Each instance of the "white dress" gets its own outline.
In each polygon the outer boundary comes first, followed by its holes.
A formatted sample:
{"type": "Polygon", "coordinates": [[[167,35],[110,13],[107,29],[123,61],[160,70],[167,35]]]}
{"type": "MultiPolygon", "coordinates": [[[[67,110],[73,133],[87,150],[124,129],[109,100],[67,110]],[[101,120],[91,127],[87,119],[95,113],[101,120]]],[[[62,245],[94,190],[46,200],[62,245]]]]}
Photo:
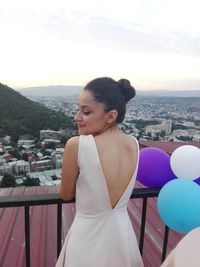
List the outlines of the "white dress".
{"type": "MultiPolygon", "coordinates": [[[[143,265],[139,250],[137,241],[127,210],[127,205],[135,183],[138,164],[138,160],[136,169],[126,189],[113,209],[111,206],[110,199],[105,178],[101,166],[96,144],[92,135],[86,136],[80,136],[78,154],[78,163],[80,171],[76,186],[76,215],[69,231],[67,235],[57,262],[55,267],[132,267],[142,267],[143,265]]],[[[139,159],[139,147],[136,139],[138,150],[138,157],[139,159]]]]}

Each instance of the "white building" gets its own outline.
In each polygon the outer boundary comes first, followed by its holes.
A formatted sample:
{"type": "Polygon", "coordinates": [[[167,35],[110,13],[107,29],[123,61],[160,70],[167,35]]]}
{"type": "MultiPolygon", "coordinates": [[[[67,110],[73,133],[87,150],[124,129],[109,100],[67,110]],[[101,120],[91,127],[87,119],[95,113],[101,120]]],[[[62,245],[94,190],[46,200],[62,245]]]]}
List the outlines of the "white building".
{"type": "Polygon", "coordinates": [[[145,127],[145,132],[146,134],[150,132],[150,133],[154,134],[158,133],[162,131],[165,131],[166,135],[169,135],[171,133],[172,125],[172,121],[170,120],[164,120],[160,123],[162,124],[156,125],[149,125],[145,127]]]}
{"type": "Polygon", "coordinates": [[[28,177],[29,176],[32,178],[37,178],[39,179],[40,183],[41,186],[46,185],[51,186],[58,185],[60,184],[61,170],[62,169],[56,169],[52,170],[48,170],[44,171],[32,172],[28,173],[28,177]],[[59,180],[52,180],[52,176],[58,177],[56,178],[59,180]]]}
{"type": "Polygon", "coordinates": [[[51,160],[47,159],[45,160],[40,160],[31,162],[31,171],[35,172],[40,171],[49,170],[53,168],[53,164],[51,160]]]}
{"type": "Polygon", "coordinates": [[[42,145],[46,145],[52,143],[54,143],[56,146],[56,144],[60,144],[62,142],[60,140],[56,139],[45,139],[42,141],[42,145]]]}
{"type": "Polygon", "coordinates": [[[23,160],[19,160],[15,162],[15,170],[16,174],[18,174],[30,172],[30,166],[29,162],[23,160]]]}
{"type": "Polygon", "coordinates": [[[18,140],[18,147],[22,146],[23,147],[28,149],[29,148],[33,146],[34,146],[34,140],[29,140],[21,139],[23,140],[18,140]]]}
{"type": "Polygon", "coordinates": [[[0,138],[0,142],[1,142],[5,145],[10,143],[10,136],[5,136],[0,138]]]}
{"type": "Polygon", "coordinates": [[[41,140],[46,139],[55,139],[53,140],[58,139],[61,137],[62,133],[62,131],[46,130],[41,130],[40,133],[40,138],[41,140]]]}

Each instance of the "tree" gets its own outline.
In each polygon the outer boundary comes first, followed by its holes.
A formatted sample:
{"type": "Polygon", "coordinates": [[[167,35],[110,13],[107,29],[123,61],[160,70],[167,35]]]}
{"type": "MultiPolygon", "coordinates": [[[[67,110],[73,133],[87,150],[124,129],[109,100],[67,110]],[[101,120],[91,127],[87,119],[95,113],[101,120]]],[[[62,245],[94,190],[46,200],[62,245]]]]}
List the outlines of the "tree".
{"type": "Polygon", "coordinates": [[[147,135],[149,137],[153,136],[152,135],[151,132],[148,132],[147,135]]]}
{"type": "Polygon", "coordinates": [[[40,182],[38,178],[31,178],[31,177],[27,175],[25,180],[24,181],[22,185],[25,186],[39,186],[40,184],[40,182]]]}
{"type": "Polygon", "coordinates": [[[193,136],[176,136],[177,139],[182,141],[186,141],[184,142],[188,141],[192,141],[193,140],[193,136]]]}
{"type": "Polygon", "coordinates": [[[45,145],[46,150],[47,149],[51,149],[55,150],[56,146],[54,142],[51,142],[45,145]]]}
{"type": "Polygon", "coordinates": [[[4,173],[0,186],[3,187],[14,187],[16,186],[16,182],[14,176],[10,174],[6,173],[5,175],[4,173]]]}
{"type": "Polygon", "coordinates": [[[161,130],[160,135],[160,137],[165,137],[166,133],[164,130],[161,130]]]}
{"type": "Polygon", "coordinates": [[[159,139],[159,133],[155,133],[157,134],[153,137],[153,141],[159,141],[160,137],[159,139]]]}
{"type": "Polygon", "coordinates": [[[55,180],[59,180],[58,179],[56,175],[52,175],[51,177],[53,181],[55,180]]]}
{"type": "Polygon", "coordinates": [[[23,153],[21,159],[25,161],[28,161],[28,155],[25,151],[25,153],[23,153]]]}
{"type": "Polygon", "coordinates": [[[19,151],[15,148],[12,150],[11,150],[10,154],[15,158],[17,158],[19,160],[21,156],[20,157],[19,151]]]}
{"type": "Polygon", "coordinates": [[[61,142],[61,144],[65,145],[66,143],[70,137],[71,136],[62,136],[60,140],[61,142]]]}

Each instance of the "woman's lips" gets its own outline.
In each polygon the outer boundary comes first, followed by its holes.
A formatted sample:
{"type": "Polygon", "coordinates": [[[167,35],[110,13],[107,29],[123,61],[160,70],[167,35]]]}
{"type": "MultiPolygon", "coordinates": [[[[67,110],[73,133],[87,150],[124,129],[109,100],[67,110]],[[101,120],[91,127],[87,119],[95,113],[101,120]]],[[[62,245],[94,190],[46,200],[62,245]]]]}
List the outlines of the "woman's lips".
{"type": "Polygon", "coordinates": [[[78,128],[82,128],[86,126],[84,125],[82,125],[78,124],[78,128]]]}

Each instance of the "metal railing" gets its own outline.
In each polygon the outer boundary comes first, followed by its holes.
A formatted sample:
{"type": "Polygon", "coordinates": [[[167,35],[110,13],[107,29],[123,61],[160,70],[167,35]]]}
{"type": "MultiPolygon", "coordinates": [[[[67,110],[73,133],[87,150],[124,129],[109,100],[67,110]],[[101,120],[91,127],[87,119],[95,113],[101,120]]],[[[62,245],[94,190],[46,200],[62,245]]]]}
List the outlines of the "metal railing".
{"type": "MultiPolygon", "coordinates": [[[[0,197],[0,208],[17,207],[24,207],[25,232],[25,249],[26,267],[30,267],[30,222],[29,215],[30,207],[33,206],[49,205],[56,204],[57,206],[57,257],[61,250],[61,244],[62,238],[61,234],[62,218],[62,203],[74,203],[75,199],[68,201],[63,201],[57,193],[50,193],[52,194],[34,195],[13,196],[9,197],[0,197]]],[[[133,199],[143,199],[142,211],[140,233],[139,246],[141,254],[143,253],[143,248],[145,233],[146,214],[148,198],[157,197],[160,190],[160,188],[137,188],[133,190],[131,197],[133,199]]],[[[163,245],[161,263],[165,259],[167,251],[169,228],[165,225],[165,231],[163,241],[163,245]]]]}

